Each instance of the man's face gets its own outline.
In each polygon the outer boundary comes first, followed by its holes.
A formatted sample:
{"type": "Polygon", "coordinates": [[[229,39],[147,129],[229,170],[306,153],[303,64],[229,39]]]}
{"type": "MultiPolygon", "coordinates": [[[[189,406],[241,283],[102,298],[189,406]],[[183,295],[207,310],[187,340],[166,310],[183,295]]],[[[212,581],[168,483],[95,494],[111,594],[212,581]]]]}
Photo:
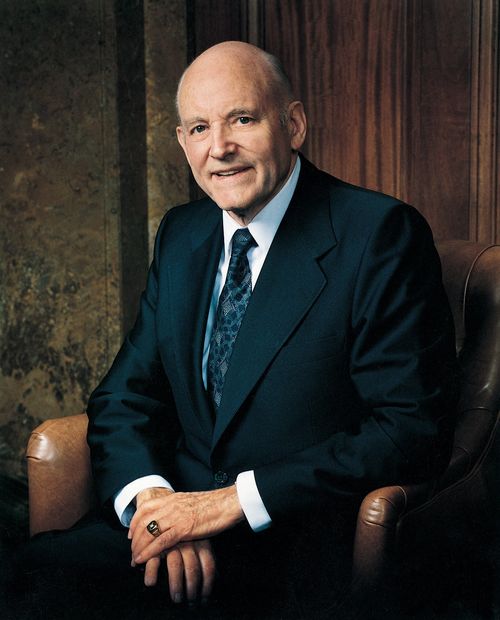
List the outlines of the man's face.
{"type": "Polygon", "coordinates": [[[302,133],[296,128],[296,116],[303,116],[302,105],[297,102],[290,104],[287,110],[268,86],[270,80],[265,67],[254,67],[230,57],[201,62],[201,66],[193,65],[185,76],[179,95],[179,111],[182,125],[177,128],[177,135],[197,183],[222,209],[229,211],[232,216],[247,223],[278,193],[292,169],[296,156],[293,151],[301,146],[305,132],[305,119],[302,133]],[[285,111],[288,118],[284,124],[281,119],[285,111]]]}

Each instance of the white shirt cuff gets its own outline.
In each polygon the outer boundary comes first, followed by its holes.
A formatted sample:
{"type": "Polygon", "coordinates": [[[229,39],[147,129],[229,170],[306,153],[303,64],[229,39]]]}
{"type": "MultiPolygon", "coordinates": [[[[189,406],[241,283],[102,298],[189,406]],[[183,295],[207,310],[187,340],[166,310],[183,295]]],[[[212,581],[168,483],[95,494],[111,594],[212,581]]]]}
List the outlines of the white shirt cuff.
{"type": "Polygon", "coordinates": [[[254,532],[258,532],[268,528],[272,522],[271,518],[264,505],[255,481],[254,470],[249,471],[241,472],[237,477],[236,482],[236,486],[238,497],[241,507],[250,526],[254,532]]]}
{"type": "Polygon", "coordinates": [[[156,475],[148,475],[137,479],[128,484],[115,495],[114,502],[114,509],[122,525],[128,528],[135,512],[135,506],[134,499],[139,492],[147,488],[158,487],[174,490],[170,484],[162,476],[156,475]]]}

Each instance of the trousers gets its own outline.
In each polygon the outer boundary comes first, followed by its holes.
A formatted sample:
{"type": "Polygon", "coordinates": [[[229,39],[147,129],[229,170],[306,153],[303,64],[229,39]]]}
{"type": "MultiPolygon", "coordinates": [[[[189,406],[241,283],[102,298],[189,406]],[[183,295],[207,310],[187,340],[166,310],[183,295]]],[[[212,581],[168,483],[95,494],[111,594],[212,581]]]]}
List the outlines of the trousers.
{"type": "Polygon", "coordinates": [[[132,568],[130,546],[126,529],[117,523],[110,523],[98,514],[88,514],[69,530],[47,532],[37,535],[16,555],[7,604],[7,618],[42,620],[109,618],[124,620],[130,618],[215,619],[221,620],[288,619],[355,618],[359,617],[348,595],[351,563],[352,531],[339,521],[322,530],[315,527],[269,529],[255,535],[245,523],[211,540],[217,563],[217,578],[214,592],[208,605],[196,607],[170,602],[166,571],[161,575],[157,586],[146,588],[143,583],[143,570],[139,567],[132,568]]]}

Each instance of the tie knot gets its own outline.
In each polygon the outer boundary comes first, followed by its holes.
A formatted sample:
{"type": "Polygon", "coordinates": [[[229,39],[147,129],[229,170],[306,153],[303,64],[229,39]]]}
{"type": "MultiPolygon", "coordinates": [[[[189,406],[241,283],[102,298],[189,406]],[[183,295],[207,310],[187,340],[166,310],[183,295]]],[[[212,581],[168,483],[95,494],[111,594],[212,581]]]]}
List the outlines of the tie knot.
{"type": "Polygon", "coordinates": [[[242,229],[238,229],[234,234],[232,240],[232,247],[231,256],[234,261],[237,258],[241,255],[246,253],[249,249],[249,248],[256,243],[247,227],[242,229]]]}

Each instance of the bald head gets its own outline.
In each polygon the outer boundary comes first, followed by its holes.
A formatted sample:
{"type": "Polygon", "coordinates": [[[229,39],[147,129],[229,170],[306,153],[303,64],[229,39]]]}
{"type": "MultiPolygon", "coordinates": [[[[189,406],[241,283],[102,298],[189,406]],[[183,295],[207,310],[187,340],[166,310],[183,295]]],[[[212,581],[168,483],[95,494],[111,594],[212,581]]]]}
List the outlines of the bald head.
{"type": "Polygon", "coordinates": [[[279,59],[271,54],[251,44],[239,41],[228,41],[212,46],[201,54],[186,68],[179,81],[176,97],[176,107],[179,118],[180,114],[181,95],[184,83],[191,73],[198,71],[202,72],[219,67],[222,70],[230,65],[236,65],[239,72],[248,72],[253,73],[255,77],[261,77],[262,87],[266,89],[274,100],[284,109],[294,98],[290,81],[279,59]]]}

